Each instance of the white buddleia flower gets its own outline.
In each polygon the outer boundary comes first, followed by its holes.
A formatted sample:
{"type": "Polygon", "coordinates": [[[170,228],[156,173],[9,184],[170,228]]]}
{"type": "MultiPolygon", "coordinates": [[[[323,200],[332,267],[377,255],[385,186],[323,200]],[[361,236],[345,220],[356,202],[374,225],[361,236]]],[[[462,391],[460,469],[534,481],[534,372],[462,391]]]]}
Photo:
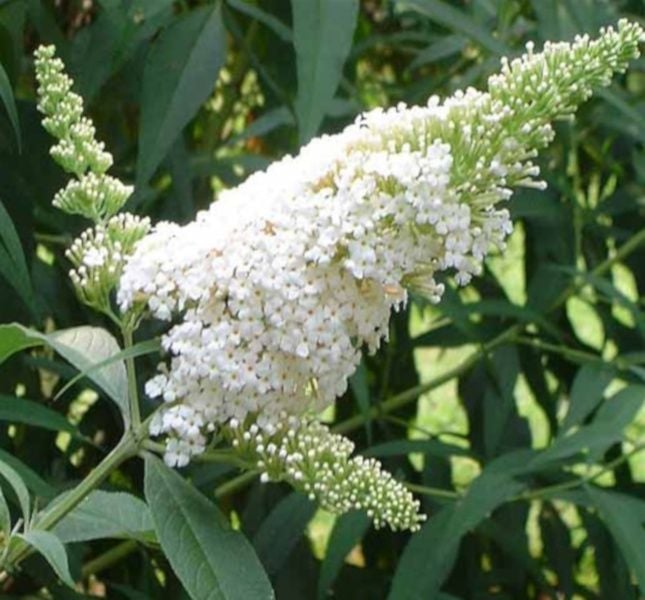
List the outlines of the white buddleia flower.
{"type": "MultiPolygon", "coordinates": [[[[55,54],[54,46],[40,46],[35,53],[36,76],[38,83],[38,110],[44,114],[43,125],[50,134],[60,141],[51,148],[51,156],[66,170],[76,176],[54,195],[53,206],[70,214],[79,214],[95,222],[96,226],[86,230],[76,239],[66,253],[73,266],[70,275],[78,296],[86,304],[112,317],[111,298],[122,273],[126,257],[132,252],[134,245],[150,230],[150,221],[126,213],[117,215],[133,191],[132,187],[105,173],[114,159],[97,140],[95,128],[91,120],[83,115],[83,102],[81,97],[72,91],[73,80],[64,72],[64,64],[55,54]]],[[[129,312],[124,322],[135,323],[138,315],[134,310],[129,312]]]]}
{"type": "Polygon", "coordinates": [[[110,297],[121,277],[127,256],[132,252],[135,244],[147,234],[150,229],[150,222],[148,218],[141,218],[125,212],[111,218],[107,222],[85,230],[72,244],[66,252],[67,257],[73,265],[70,276],[78,295],[86,304],[109,314],[111,308],[110,297]]]}
{"type": "Polygon", "coordinates": [[[122,208],[134,189],[105,174],[112,164],[114,158],[106,151],[103,142],[96,141],[96,131],[91,119],[83,115],[83,99],[71,90],[73,82],[65,72],[63,62],[55,56],[55,48],[51,46],[40,46],[35,52],[35,65],[39,99],[38,110],[44,114],[43,125],[48,132],[59,140],[51,149],[51,155],[65,170],[75,175],[78,181],[73,180],[55,196],[54,206],[68,213],[81,215],[96,222],[103,222],[113,216],[122,208]]]}
{"type": "Polygon", "coordinates": [[[399,106],[367,112],[339,134],[315,138],[294,157],[288,156],[224,193],[188,226],[161,224],[138,244],[124,271],[117,297],[123,310],[145,303],[153,315],[166,321],[182,315],[162,339],[171,362],[148,386],[149,395],[173,403],[158,423],[157,431],[181,442],[182,452],[202,452],[208,427],[253,418],[262,427],[276,424],[281,413],[298,416],[315,413],[344,393],[364,347],[374,352],[387,334],[390,313],[406,303],[408,287],[416,287],[437,303],[445,289],[436,276],[442,272],[453,273],[456,283],[463,285],[482,272],[482,260],[493,250],[502,249],[512,229],[509,211],[502,206],[517,186],[543,187],[534,158],[553,138],[551,120],[569,117],[596,85],[604,85],[636,55],[643,32],[639,26],[622,20],[617,29],[607,28],[596,41],[580,36],[572,43],[547,44],[540,54],[529,45],[526,56],[502,63],[502,72],[489,78],[487,92],[468,89],[442,101],[433,96],[425,106],[399,106]]]}

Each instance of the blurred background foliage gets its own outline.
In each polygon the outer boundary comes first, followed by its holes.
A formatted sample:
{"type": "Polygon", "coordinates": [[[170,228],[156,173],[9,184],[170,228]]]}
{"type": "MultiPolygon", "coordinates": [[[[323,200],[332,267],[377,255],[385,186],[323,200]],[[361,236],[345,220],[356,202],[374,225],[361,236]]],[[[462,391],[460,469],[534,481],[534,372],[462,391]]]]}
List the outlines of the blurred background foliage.
{"type": "MultiPolygon", "coordinates": [[[[450,285],[440,306],[431,306],[416,296],[392,321],[390,343],[363,361],[345,397],[323,417],[355,440],[361,452],[377,457],[421,495],[430,520],[416,536],[371,530],[360,513],[334,518],[280,485],[264,485],[223,465],[195,464],[185,471],[197,487],[219,504],[251,539],[281,599],[476,598],[588,598],[635,599],[645,595],[645,411],[645,318],[643,313],[645,273],[645,59],[639,59],[629,73],[582,108],[574,122],[558,123],[556,141],[541,159],[547,192],[519,191],[509,203],[516,223],[507,252],[488,260],[485,273],[464,290],[450,285]]],[[[498,69],[500,56],[520,53],[526,41],[567,40],[616,21],[620,16],[645,19],[644,0],[270,0],[182,1],[162,0],[0,0],[0,163],[0,322],[19,321],[49,331],[89,322],[111,327],[75,299],[63,250],[86,224],[52,209],[51,199],[66,177],[47,155],[50,142],[36,111],[31,52],[39,42],[56,43],[115,161],[114,174],[137,185],[128,209],[158,219],[186,222],[215,199],[219,190],[236,184],[318,133],[338,131],[362,110],[399,103],[422,103],[432,94],[447,95],[462,87],[484,85],[487,76],[498,69]],[[27,260],[22,263],[12,235],[14,225],[27,260]]],[[[75,373],[50,352],[42,350],[14,358],[2,367],[0,382],[0,458],[16,466],[42,503],[86,474],[118,439],[120,424],[112,406],[85,382],[76,383],[59,401],[53,397],[75,373]]],[[[183,598],[182,588],[154,543],[106,540],[69,546],[73,572],[87,584],[77,595],[56,586],[43,562],[28,560],[24,573],[4,583],[5,597],[183,598]]],[[[141,494],[141,464],[130,462],[111,477],[110,487],[141,494]]],[[[142,381],[156,366],[146,357],[138,360],[142,381]]],[[[160,332],[154,324],[139,332],[140,340],[160,332]]]]}

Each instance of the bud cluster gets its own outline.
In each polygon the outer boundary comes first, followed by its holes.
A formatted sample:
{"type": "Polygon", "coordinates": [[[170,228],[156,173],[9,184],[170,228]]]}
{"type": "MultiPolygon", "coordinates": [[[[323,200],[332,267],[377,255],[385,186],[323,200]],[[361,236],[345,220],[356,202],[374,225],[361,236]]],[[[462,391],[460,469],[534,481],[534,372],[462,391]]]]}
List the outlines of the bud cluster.
{"type": "Polygon", "coordinates": [[[91,120],[83,115],[84,108],[82,98],[71,90],[73,82],[65,72],[63,62],[55,56],[55,48],[51,46],[41,46],[35,52],[35,64],[39,98],[38,109],[44,114],[43,125],[48,132],[59,140],[51,149],[51,155],[65,170],[76,175],[78,181],[73,181],[56,195],[54,205],[68,213],[81,215],[96,222],[101,222],[117,213],[121,209],[132,192],[132,188],[105,174],[113,162],[111,154],[105,150],[104,143],[96,141],[95,128],[91,120]]]}
{"type": "Polygon", "coordinates": [[[420,504],[405,486],[384,470],[378,460],[357,455],[352,457],[355,445],[349,439],[333,433],[324,425],[316,421],[309,421],[283,415],[278,425],[261,428],[254,424],[246,427],[233,419],[225,432],[242,458],[254,464],[262,473],[262,481],[285,481],[331,512],[341,514],[353,510],[364,510],[373,521],[376,529],[387,525],[393,530],[418,530],[426,515],[419,514],[420,504]]]}
{"type": "Polygon", "coordinates": [[[142,219],[126,213],[116,216],[134,189],[106,173],[113,161],[111,154],[105,150],[104,143],[96,141],[96,131],[91,119],[83,115],[84,109],[82,97],[72,91],[73,80],[64,72],[64,64],[55,54],[54,46],[40,46],[35,53],[35,64],[39,98],[38,109],[44,114],[43,125],[50,134],[59,140],[51,149],[51,155],[66,171],[75,175],[64,188],[58,191],[53,200],[53,205],[64,212],[83,216],[95,222],[96,226],[85,231],[73,243],[67,254],[74,267],[69,273],[80,299],[90,306],[107,314],[112,315],[110,297],[121,276],[126,256],[133,251],[134,244],[148,233],[150,226],[149,219],[142,219]]]}
{"type": "Polygon", "coordinates": [[[122,273],[126,258],[133,251],[135,244],[150,231],[150,222],[148,218],[141,218],[125,212],[110,218],[107,222],[85,230],[72,244],[66,252],[67,257],[74,267],[70,272],[70,277],[80,298],[88,305],[102,312],[110,312],[110,295],[117,285],[122,273]]]}

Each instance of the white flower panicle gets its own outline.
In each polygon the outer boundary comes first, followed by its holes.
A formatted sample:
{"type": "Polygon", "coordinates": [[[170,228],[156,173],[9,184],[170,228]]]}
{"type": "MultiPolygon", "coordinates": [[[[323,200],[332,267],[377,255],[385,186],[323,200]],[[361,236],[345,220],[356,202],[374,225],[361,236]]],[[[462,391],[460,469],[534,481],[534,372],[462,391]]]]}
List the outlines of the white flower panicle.
{"type": "Polygon", "coordinates": [[[340,514],[353,510],[365,510],[377,529],[387,525],[393,530],[418,530],[426,515],[419,514],[420,504],[405,486],[384,470],[378,460],[357,455],[353,457],[354,444],[343,436],[331,433],[326,426],[316,421],[304,421],[284,415],[276,427],[259,428],[256,424],[246,428],[233,419],[227,429],[227,435],[240,456],[251,463],[262,472],[262,481],[285,481],[331,512],[340,514]]]}
{"type": "Polygon", "coordinates": [[[76,175],[79,181],[73,181],[55,196],[54,205],[67,213],[78,214],[97,222],[103,222],[121,209],[134,189],[105,174],[113,162],[111,154],[105,150],[104,144],[95,139],[96,130],[91,120],[83,115],[83,99],[71,90],[73,82],[65,72],[63,62],[55,56],[55,46],[40,46],[35,52],[35,65],[39,99],[38,110],[44,114],[43,125],[48,132],[60,141],[51,149],[51,156],[67,171],[76,175]]]}
{"type": "Polygon", "coordinates": [[[507,208],[499,208],[517,186],[543,187],[534,157],[553,137],[550,120],[569,117],[596,85],[607,85],[613,72],[625,70],[628,59],[637,56],[643,29],[622,20],[617,29],[607,28],[596,41],[581,36],[572,44],[548,44],[540,55],[529,44],[526,56],[503,64],[501,74],[490,77],[488,93],[469,89],[442,102],[433,96],[424,107],[398,107],[366,113],[339,134],[314,139],[295,157],[288,156],[225,193],[210,208],[185,227],[163,223],[139,243],[122,276],[117,299],[124,310],[145,304],[158,319],[182,318],[162,339],[171,361],[147,385],[147,393],[171,403],[156,422],[156,431],[170,437],[168,462],[182,465],[205,448],[207,433],[230,420],[256,419],[259,427],[277,427],[282,413],[298,416],[318,411],[344,392],[364,347],[373,352],[387,335],[390,312],[406,302],[406,287],[417,287],[436,303],[444,290],[435,275],[452,270],[459,285],[481,272],[483,258],[494,249],[502,249],[512,226],[507,208]]]}
{"type": "Polygon", "coordinates": [[[85,231],[74,242],[66,254],[74,267],[69,273],[80,299],[90,306],[112,316],[111,296],[121,276],[126,257],[132,252],[135,244],[150,231],[150,221],[127,213],[116,215],[131,194],[133,188],[106,174],[113,161],[111,154],[106,151],[103,143],[96,141],[93,122],[83,115],[83,99],[71,90],[73,82],[64,71],[64,64],[55,54],[54,46],[40,46],[35,53],[35,64],[39,98],[38,109],[44,114],[43,125],[48,132],[60,141],[51,149],[51,155],[64,169],[78,177],[69,181],[66,187],[56,193],[52,205],[68,213],[81,215],[94,221],[98,225],[85,231]]]}
{"type": "Polygon", "coordinates": [[[79,180],[70,180],[66,187],[56,193],[52,204],[57,208],[71,214],[81,214],[95,221],[101,222],[109,215],[114,215],[122,208],[132,191],[131,186],[125,186],[120,180],[104,174],[100,175],[90,172],[85,175],[79,180]]]}
{"type": "Polygon", "coordinates": [[[111,311],[110,295],[117,285],[121,277],[126,258],[133,251],[134,245],[150,231],[150,222],[148,218],[141,218],[128,213],[123,213],[110,218],[107,222],[85,230],[73,243],[65,254],[74,267],[70,272],[70,277],[80,298],[88,305],[103,312],[111,311]]]}

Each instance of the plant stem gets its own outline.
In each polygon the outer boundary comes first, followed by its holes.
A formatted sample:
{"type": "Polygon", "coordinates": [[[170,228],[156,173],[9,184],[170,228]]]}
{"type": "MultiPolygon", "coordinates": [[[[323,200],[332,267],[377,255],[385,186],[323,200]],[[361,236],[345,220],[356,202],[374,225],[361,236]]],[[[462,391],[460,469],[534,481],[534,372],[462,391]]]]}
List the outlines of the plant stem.
{"type": "Polygon", "coordinates": [[[457,492],[449,490],[410,483],[406,481],[405,485],[409,490],[431,497],[444,498],[456,500],[462,498],[461,494],[457,492]]]}
{"type": "Polygon", "coordinates": [[[108,550],[94,559],[83,565],[81,573],[84,579],[90,576],[98,573],[109,568],[134,551],[137,547],[137,542],[134,540],[127,540],[108,550]]]}
{"type": "Polygon", "coordinates": [[[337,433],[345,433],[361,426],[365,421],[378,417],[379,414],[392,412],[415,400],[422,394],[438,387],[464,373],[477,363],[483,356],[499,346],[512,340],[517,333],[521,330],[521,326],[515,325],[506,330],[492,340],[482,345],[481,349],[468,357],[464,362],[427,382],[416,386],[396,395],[377,405],[371,406],[369,410],[348,419],[336,425],[332,430],[337,433]]]}
{"type": "Polygon", "coordinates": [[[612,471],[638,453],[645,450],[645,443],[638,445],[629,452],[621,455],[606,464],[597,472],[565,482],[528,491],[518,496],[516,499],[521,500],[529,500],[538,499],[582,486],[583,485],[594,481],[607,472],[612,471]]]}
{"type": "MultiPolygon", "coordinates": [[[[600,276],[609,271],[614,264],[621,261],[645,243],[645,227],[636,234],[631,237],[611,256],[597,265],[590,271],[590,276],[595,277],[600,276]]],[[[575,279],[558,297],[550,310],[554,310],[563,304],[574,294],[586,285],[586,282],[575,279]]]]}
{"type": "MultiPolygon", "coordinates": [[[[127,540],[115,546],[84,565],[82,569],[82,574],[84,578],[109,568],[136,550],[138,546],[137,542],[133,540],[127,540]]],[[[216,499],[220,499],[241,489],[258,476],[258,471],[248,471],[217,487],[214,494],[216,499]]],[[[163,448],[163,445],[150,442],[154,445],[163,448]]],[[[147,441],[144,445],[148,446],[147,441]]]]}
{"type": "MultiPolygon", "coordinates": [[[[392,397],[376,406],[371,406],[369,410],[364,413],[356,415],[336,425],[332,430],[337,433],[345,433],[359,428],[365,421],[375,418],[380,414],[392,412],[416,400],[421,394],[436,388],[468,371],[473,366],[484,356],[499,346],[512,341],[523,331],[526,324],[522,323],[512,326],[490,341],[482,345],[479,351],[472,354],[462,363],[425,383],[418,385],[392,397]]],[[[621,261],[645,243],[645,228],[628,240],[616,251],[614,255],[597,265],[590,273],[594,276],[599,276],[607,272],[617,262],[621,261]]],[[[555,310],[564,304],[584,283],[572,282],[556,300],[550,310],[555,310]]]]}
{"type": "Polygon", "coordinates": [[[248,471],[224,483],[216,488],[215,493],[215,498],[220,499],[237,491],[243,488],[258,476],[258,472],[254,470],[248,471]]]}
{"type": "MultiPolygon", "coordinates": [[[[558,345],[549,343],[537,338],[523,336],[519,336],[515,339],[516,343],[526,345],[541,350],[558,354],[578,364],[585,364],[591,362],[604,362],[601,356],[567,347],[562,345],[558,345]]],[[[620,368],[622,363],[619,358],[614,358],[612,362],[620,368]]]]}
{"type": "MultiPolygon", "coordinates": [[[[131,427],[135,431],[139,429],[141,421],[135,366],[133,357],[129,357],[125,359],[126,365],[128,384],[131,427]]],[[[125,325],[122,329],[122,333],[124,341],[124,348],[126,349],[133,346],[133,336],[132,329],[125,325]]]]}
{"type": "MultiPolygon", "coordinates": [[[[112,471],[129,458],[136,455],[137,447],[134,436],[131,432],[126,432],[121,440],[105,458],[74,488],[61,499],[43,512],[31,527],[38,530],[50,530],[106,479],[112,471]]],[[[15,566],[31,553],[31,548],[22,540],[18,538],[2,566],[6,570],[15,566]]]]}

